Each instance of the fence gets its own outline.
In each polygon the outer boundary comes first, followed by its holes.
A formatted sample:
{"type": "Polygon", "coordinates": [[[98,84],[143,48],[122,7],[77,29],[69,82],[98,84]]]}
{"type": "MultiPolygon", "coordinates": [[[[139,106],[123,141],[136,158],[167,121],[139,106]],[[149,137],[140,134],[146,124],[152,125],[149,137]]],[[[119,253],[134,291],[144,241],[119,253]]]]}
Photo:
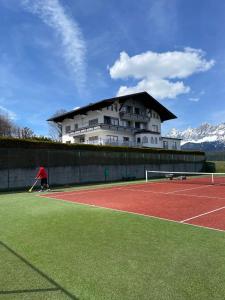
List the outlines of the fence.
{"type": "Polygon", "coordinates": [[[151,170],[186,171],[196,172],[201,171],[205,160],[204,153],[200,152],[180,151],[167,151],[139,149],[133,150],[120,149],[116,147],[106,148],[93,146],[89,148],[87,147],[83,149],[69,147],[64,149],[53,149],[46,147],[37,146],[30,148],[14,146],[15,147],[0,147],[0,189],[3,190],[26,187],[31,185],[33,181],[39,166],[44,165],[48,171],[50,185],[75,184],[89,182],[105,182],[135,178],[138,179],[144,178],[146,169],[151,170]]]}

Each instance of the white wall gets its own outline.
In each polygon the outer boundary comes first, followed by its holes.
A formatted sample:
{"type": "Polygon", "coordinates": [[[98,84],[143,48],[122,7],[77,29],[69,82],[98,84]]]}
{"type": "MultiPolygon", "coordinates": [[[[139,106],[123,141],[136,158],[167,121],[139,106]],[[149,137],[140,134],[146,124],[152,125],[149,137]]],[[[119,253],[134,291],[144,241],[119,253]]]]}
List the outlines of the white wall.
{"type": "MultiPolygon", "coordinates": [[[[104,116],[114,117],[119,119],[119,125],[122,126],[122,121],[119,117],[119,110],[122,105],[117,102],[113,104],[113,111],[110,105],[108,110],[107,107],[100,110],[93,111],[89,111],[86,115],[78,115],[71,119],[65,119],[62,123],[63,127],[63,131],[62,142],[74,142],[73,135],[65,132],[66,126],[70,126],[72,133],[75,129],[75,124],[78,124],[78,129],[89,127],[89,121],[93,119],[98,119],[98,123],[104,123],[104,116]],[[117,105],[117,112],[115,109],[115,105],[117,105]]],[[[149,142],[144,145],[150,147],[163,147],[163,142],[159,139],[161,136],[161,120],[159,116],[155,111],[147,109],[143,104],[131,99],[125,102],[123,106],[122,111],[127,105],[138,108],[149,116],[150,120],[146,125],[146,130],[154,131],[153,125],[157,125],[159,134],[144,133],[139,136],[142,142],[143,136],[147,136],[149,142]],[[157,143],[155,143],[155,137],[157,137],[157,143]],[[154,139],[154,143],[152,143],[152,136],[154,139]]],[[[122,132],[121,131],[107,130],[103,130],[99,128],[93,131],[80,133],[80,135],[85,135],[85,143],[89,141],[89,137],[97,136],[103,140],[108,139],[107,135],[111,135],[118,136],[118,142],[123,142],[123,137],[129,137],[130,142],[137,142],[137,135],[135,138],[135,135],[126,131],[122,132]]],[[[173,141],[170,139],[162,138],[168,140],[168,148],[172,150],[172,145],[173,141]]],[[[180,149],[180,143],[181,142],[177,141],[177,148],[180,149]]],[[[134,127],[134,122],[132,122],[132,127],[134,127]]],[[[142,125],[140,129],[144,129],[142,125]]]]}

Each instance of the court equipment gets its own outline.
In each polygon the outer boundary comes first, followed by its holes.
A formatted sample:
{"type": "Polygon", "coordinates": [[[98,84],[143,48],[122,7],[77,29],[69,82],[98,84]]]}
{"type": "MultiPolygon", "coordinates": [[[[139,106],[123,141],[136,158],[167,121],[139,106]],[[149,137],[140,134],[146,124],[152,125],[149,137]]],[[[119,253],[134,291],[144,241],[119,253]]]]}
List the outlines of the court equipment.
{"type": "Polygon", "coordinates": [[[158,180],[158,182],[176,182],[185,183],[208,184],[221,185],[225,185],[225,173],[217,173],[195,172],[176,172],[172,171],[146,170],[146,182],[152,181],[154,180],[158,180]]]}
{"type": "Polygon", "coordinates": [[[38,182],[38,178],[34,183],[29,190],[29,192],[33,192],[32,191],[34,187],[37,183],[38,182]]]}

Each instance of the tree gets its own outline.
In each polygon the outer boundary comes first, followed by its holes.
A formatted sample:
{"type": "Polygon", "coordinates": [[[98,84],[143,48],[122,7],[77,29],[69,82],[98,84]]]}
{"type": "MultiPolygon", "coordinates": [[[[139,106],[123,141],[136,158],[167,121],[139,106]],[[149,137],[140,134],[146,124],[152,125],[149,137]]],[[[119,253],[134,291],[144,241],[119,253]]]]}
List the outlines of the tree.
{"type": "Polygon", "coordinates": [[[14,123],[7,114],[0,110],[0,136],[6,137],[21,138],[28,139],[26,138],[31,138],[35,136],[34,133],[30,128],[26,127],[22,128],[18,126],[15,124],[14,123]]]}
{"type": "Polygon", "coordinates": [[[11,137],[13,134],[13,130],[14,126],[12,122],[7,114],[2,114],[4,113],[0,111],[0,136],[11,137]]]}
{"type": "MultiPolygon", "coordinates": [[[[47,122],[49,123],[49,135],[53,140],[57,141],[61,141],[62,135],[62,125],[63,124],[54,122],[52,121],[47,122]]],[[[65,109],[61,109],[59,110],[54,113],[52,117],[56,117],[63,114],[67,112],[65,109]]]]}
{"type": "Polygon", "coordinates": [[[25,128],[21,128],[20,131],[20,138],[27,139],[31,138],[35,136],[33,131],[29,128],[27,127],[23,127],[25,128]]]}

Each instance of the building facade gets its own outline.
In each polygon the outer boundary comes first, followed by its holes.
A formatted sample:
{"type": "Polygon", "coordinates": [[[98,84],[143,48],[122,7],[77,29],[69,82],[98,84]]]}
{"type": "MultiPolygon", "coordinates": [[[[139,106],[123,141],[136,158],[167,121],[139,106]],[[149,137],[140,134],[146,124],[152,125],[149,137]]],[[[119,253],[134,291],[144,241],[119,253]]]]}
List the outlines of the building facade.
{"type": "Polygon", "coordinates": [[[153,148],[180,149],[180,139],[170,138],[161,136],[161,124],[165,121],[176,118],[176,116],[168,110],[146,92],[134,94],[104,100],[94,103],[88,105],[55,117],[48,119],[51,121],[62,124],[62,143],[80,143],[102,145],[126,146],[133,147],[149,147],[153,148]]]}

